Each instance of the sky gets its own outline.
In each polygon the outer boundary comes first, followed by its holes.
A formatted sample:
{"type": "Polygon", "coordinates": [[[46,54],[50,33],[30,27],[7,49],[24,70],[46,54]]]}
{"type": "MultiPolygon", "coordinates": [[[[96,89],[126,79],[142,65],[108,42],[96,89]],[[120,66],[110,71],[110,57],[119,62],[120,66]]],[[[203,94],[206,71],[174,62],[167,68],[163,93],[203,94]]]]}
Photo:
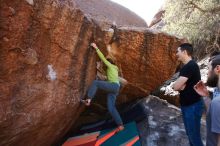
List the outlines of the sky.
{"type": "Polygon", "coordinates": [[[110,0],[117,3],[129,9],[134,12],[145,20],[147,23],[149,25],[154,16],[158,11],[161,7],[165,0],[110,0]]]}

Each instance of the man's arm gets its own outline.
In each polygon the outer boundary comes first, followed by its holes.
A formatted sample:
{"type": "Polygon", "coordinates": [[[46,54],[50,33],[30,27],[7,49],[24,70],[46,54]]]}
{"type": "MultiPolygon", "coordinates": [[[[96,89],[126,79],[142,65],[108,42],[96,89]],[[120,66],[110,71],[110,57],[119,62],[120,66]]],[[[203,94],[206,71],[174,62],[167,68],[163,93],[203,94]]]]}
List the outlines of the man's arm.
{"type": "Polygon", "coordinates": [[[216,97],[212,100],[211,104],[210,113],[211,117],[210,115],[211,119],[211,132],[216,133],[217,142],[217,146],[220,146],[220,115],[219,117],[220,109],[220,99],[219,99],[220,97],[216,97]]]}
{"type": "Polygon", "coordinates": [[[204,97],[209,97],[210,95],[208,90],[205,84],[201,81],[200,81],[194,86],[194,90],[200,95],[204,97]]]}
{"type": "Polygon", "coordinates": [[[198,94],[202,96],[205,104],[205,105],[207,111],[211,102],[211,100],[209,92],[205,84],[201,81],[199,81],[194,87],[194,89],[198,94]]]}
{"type": "Polygon", "coordinates": [[[184,89],[185,87],[185,83],[187,82],[188,78],[186,77],[180,76],[175,82],[173,85],[173,89],[176,91],[179,91],[184,89]]]}

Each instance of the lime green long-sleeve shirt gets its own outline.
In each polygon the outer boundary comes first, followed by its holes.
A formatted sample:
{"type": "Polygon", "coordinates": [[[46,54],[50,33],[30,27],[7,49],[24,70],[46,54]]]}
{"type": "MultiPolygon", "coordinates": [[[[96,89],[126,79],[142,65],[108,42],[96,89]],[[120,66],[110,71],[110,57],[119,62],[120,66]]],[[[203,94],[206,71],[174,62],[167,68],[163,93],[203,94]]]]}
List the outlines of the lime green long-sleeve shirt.
{"type": "Polygon", "coordinates": [[[119,83],[118,72],[118,68],[117,66],[110,63],[105,57],[99,49],[97,47],[96,51],[99,57],[104,63],[107,67],[107,72],[106,70],[107,76],[107,80],[110,82],[119,83]]]}

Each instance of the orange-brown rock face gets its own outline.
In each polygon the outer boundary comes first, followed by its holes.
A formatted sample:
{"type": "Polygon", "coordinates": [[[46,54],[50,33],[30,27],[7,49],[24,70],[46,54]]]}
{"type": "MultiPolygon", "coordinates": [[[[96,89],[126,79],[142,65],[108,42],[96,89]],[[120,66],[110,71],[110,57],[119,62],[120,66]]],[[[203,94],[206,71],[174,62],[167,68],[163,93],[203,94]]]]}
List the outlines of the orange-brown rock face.
{"type": "Polygon", "coordinates": [[[0,145],[50,145],[62,136],[72,124],[80,113],[81,109],[79,106],[79,97],[83,95],[88,85],[92,80],[96,71],[92,68],[95,64],[94,60],[91,56],[92,52],[88,51],[88,44],[92,34],[93,26],[79,10],[70,8],[71,5],[66,2],[52,1],[32,1],[3,0],[1,3],[0,15],[1,14],[0,32],[1,36],[0,85],[0,136],[0,145]]]}
{"type": "MultiPolygon", "coordinates": [[[[152,91],[171,76],[174,72],[176,67],[176,59],[175,55],[176,49],[181,41],[176,38],[160,33],[150,31],[150,29],[132,28],[120,28],[117,34],[119,39],[114,43],[113,43],[111,52],[116,58],[123,72],[123,75],[129,82],[131,84],[137,88],[137,87],[148,94],[152,91]]],[[[132,89],[127,89],[127,92],[133,92],[132,89]]]]}
{"type": "MultiPolygon", "coordinates": [[[[80,98],[84,96],[90,84],[95,77],[96,72],[95,68],[96,54],[88,47],[92,40],[95,40],[100,47],[104,48],[109,42],[113,42],[111,46],[112,48],[110,52],[118,61],[121,67],[124,77],[129,81],[129,85],[123,89],[123,94],[128,102],[130,97],[136,98],[147,94],[170,76],[174,72],[176,63],[174,57],[175,49],[180,42],[176,38],[159,33],[153,33],[147,30],[141,30],[129,27],[117,29],[116,39],[112,39],[112,31],[106,31],[106,29],[110,29],[111,23],[129,26],[143,27],[144,23],[140,18],[128,17],[122,21],[121,16],[111,17],[111,13],[114,9],[115,4],[109,3],[107,10],[105,6],[101,11],[105,11],[103,18],[94,19],[94,16],[84,11],[79,1],[63,0],[1,0],[0,9],[0,116],[0,145],[14,145],[18,146],[29,145],[36,145],[47,146],[56,143],[68,130],[73,124],[83,109],[79,102],[80,98]],[[108,17],[108,25],[98,24],[96,22],[105,22],[108,17]],[[140,22],[139,26],[136,22],[140,22]]],[[[93,3],[102,3],[104,7],[106,4],[98,0],[92,0],[93,3]]],[[[106,50],[102,49],[103,53],[107,54],[106,50]]],[[[125,9],[122,14],[126,14],[127,10],[125,9]]]]}

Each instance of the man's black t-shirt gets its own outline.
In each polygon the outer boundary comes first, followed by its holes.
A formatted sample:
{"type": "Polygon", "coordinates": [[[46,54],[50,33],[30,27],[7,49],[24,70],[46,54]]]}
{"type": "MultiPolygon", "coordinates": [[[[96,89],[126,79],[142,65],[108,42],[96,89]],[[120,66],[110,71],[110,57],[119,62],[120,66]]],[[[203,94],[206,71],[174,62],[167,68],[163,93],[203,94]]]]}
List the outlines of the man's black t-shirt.
{"type": "Polygon", "coordinates": [[[185,64],[181,70],[180,71],[180,76],[187,77],[188,79],[186,83],[185,89],[180,91],[180,102],[181,106],[187,106],[191,105],[195,103],[201,99],[201,97],[193,88],[196,83],[201,80],[201,77],[199,67],[195,61],[191,60],[186,64],[185,64]]]}

